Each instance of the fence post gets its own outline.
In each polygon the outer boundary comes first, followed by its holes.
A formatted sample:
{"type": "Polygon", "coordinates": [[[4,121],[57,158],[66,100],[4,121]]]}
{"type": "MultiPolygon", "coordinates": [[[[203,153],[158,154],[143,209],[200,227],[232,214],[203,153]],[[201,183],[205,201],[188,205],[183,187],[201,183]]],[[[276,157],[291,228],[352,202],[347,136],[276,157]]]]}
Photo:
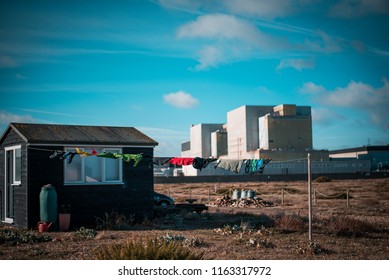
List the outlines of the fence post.
{"type": "Polygon", "coordinates": [[[282,189],[282,205],[284,205],[284,189],[282,189]]]}
{"type": "Polygon", "coordinates": [[[208,205],[210,205],[210,195],[211,191],[209,187],[208,192],[208,205]]]}
{"type": "Polygon", "coordinates": [[[308,190],[309,200],[308,204],[309,208],[309,240],[311,244],[313,242],[312,231],[313,206],[312,203],[312,189],[311,170],[311,155],[312,154],[308,153],[308,190]]]}
{"type": "Polygon", "coordinates": [[[316,189],[314,189],[314,190],[314,205],[317,205],[317,199],[316,194],[317,196],[316,189]]]}
{"type": "Polygon", "coordinates": [[[189,192],[189,199],[192,199],[192,192],[190,187],[189,192]]]}
{"type": "Polygon", "coordinates": [[[351,207],[350,206],[349,201],[349,189],[347,189],[347,208],[351,207]]]}

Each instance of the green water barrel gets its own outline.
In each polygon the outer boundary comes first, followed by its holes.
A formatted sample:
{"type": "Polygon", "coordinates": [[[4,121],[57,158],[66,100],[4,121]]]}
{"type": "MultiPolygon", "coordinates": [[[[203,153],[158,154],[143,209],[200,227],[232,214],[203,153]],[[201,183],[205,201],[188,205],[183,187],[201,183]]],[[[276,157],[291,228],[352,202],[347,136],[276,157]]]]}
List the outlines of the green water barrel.
{"type": "Polygon", "coordinates": [[[57,194],[55,189],[56,188],[49,184],[42,187],[40,194],[40,220],[46,222],[51,223],[49,222],[55,223],[57,219],[57,194]]]}

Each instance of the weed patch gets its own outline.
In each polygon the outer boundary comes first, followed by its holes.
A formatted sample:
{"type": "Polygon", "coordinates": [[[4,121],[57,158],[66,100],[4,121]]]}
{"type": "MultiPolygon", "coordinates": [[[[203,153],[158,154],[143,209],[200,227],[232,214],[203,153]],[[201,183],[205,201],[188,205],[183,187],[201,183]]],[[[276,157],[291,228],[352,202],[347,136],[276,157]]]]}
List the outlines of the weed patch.
{"type": "Polygon", "coordinates": [[[324,222],[328,230],[333,233],[337,236],[358,237],[366,236],[370,233],[380,232],[381,230],[379,227],[371,223],[362,220],[349,217],[338,217],[336,218],[332,218],[324,222]]]}
{"type": "Polygon", "coordinates": [[[0,244],[4,244],[14,246],[19,244],[32,243],[39,243],[51,241],[52,239],[50,236],[46,235],[39,235],[29,231],[25,230],[6,228],[2,228],[4,229],[0,229],[0,244]]]}
{"type": "Polygon", "coordinates": [[[157,238],[154,239],[149,239],[144,243],[140,240],[135,242],[131,241],[128,241],[124,244],[113,244],[96,249],[95,254],[96,259],[101,260],[198,260],[202,259],[203,253],[196,253],[176,241],[168,242],[166,240],[162,241],[157,238]]]}
{"type": "Polygon", "coordinates": [[[294,214],[292,215],[287,215],[283,214],[275,218],[275,227],[276,229],[286,233],[291,232],[302,232],[306,231],[307,227],[307,223],[306,219],[294,214]]]}
{"type": "Polygon", "coordinates": [[[106,212],[104,216],[105,217],[99,218],[101,217],[96,217],[96,229],[99,230],[127,230],[131,228],[134,224],[135,220],[133,214],[128,217],[122,214],[117,213],[116,211],[112,211],[110,214],[106,212]]]}

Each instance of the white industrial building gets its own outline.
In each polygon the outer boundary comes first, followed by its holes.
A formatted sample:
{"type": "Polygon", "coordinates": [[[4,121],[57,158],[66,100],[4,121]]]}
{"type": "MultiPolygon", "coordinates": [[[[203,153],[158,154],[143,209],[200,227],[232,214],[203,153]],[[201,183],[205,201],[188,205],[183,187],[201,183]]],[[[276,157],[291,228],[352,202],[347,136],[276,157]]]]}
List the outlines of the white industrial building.
{"type": "MultiPolygon", "coordinates": [[[[370,161],[339,162],[335,160],[329,162],[329,150],[313,150],[311,106],[299,106],[288,104],[282,104],[277,106],[242,106],[231,111],[227,112],[227,124],[199,124],[190,126],[190,141],[182,143],[182,157],[190,157],[236,159],[272,158],[272,162],[265,168],[264,174],[305,174],[307,167],[307,153],[311,154],[313,173],[337,173],[368,172],[371,167],[370,161]]],[[[182,169],[185,176],[209,175],[228,175],[225,170],[215,169],[211,166],[201,171],[189,166],[183,166],[182,169]]]]}

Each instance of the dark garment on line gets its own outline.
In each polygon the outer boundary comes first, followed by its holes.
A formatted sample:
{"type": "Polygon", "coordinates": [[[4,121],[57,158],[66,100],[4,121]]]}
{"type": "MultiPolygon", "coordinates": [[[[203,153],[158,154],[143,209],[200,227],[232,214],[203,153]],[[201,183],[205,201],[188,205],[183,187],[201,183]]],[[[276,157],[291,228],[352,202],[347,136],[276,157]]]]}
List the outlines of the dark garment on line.
{"type": "Polygon", "coordinates": [[[175,165],[192,165],[194,160],[194,158],[172,158],[167,162],[169,162],[175,165]]]}
{"type": "Polygon", "coordinates": [[[233,160],[225,159],[221,159],[219,160],[218,160],[214,167],[215,168],[219,168],[236,173],[240,173],[243,164],[243,160],[233,160]]]}
{"type": "Polygon", "coordinates": [[[197,157],[195,158],[194,159],[192,165],[195,169],[197,169],[201,171],[202,169],[207,167],[210,163],[215,161],[218,159],[212,159],[214,158],[206,159],[197,157]]]}
{"type": "Polygon", "coordinates": [[[163,165],[167,164],[172,157],[155,157],[153,160],[153,164],[156,165],[160,166],[163,165]]]}
{"type": "Polygon", "coordinates": [[[69,165],[72,161],[75,155],[79,154],[75,152],[66,152],[66,153],[62,155],[62,159],[65,160],[67,160],[67,162],[69,165]]]}

